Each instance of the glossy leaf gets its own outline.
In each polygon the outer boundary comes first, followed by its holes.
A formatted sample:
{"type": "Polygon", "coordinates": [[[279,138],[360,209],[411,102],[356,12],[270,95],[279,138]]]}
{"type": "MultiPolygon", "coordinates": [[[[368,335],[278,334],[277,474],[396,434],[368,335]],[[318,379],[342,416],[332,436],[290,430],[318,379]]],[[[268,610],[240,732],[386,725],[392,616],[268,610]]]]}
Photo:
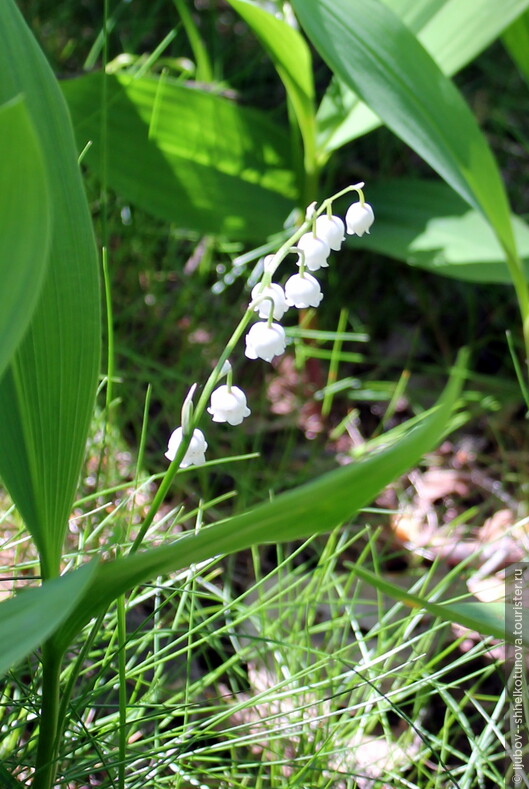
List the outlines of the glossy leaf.
{"type": "Polygon", "coordinates": [[[96,569],[96,563],[91,563],[84,566],[79,570],[46,582],[40,587],[21,591],[13,598],[0,603],[0,642],[2,646],[0,653],[0,675],[2,675],[44,642],[69,615],[86,589],[96,569]]]}
{"type": "Polygon", "coordinates": [[[311,172],[315,166],[315,116],[313,76],[310,50],[301,34],[287,23],[255,5],[244,0],[229,0],[230,4],[239,14],[254,32],[268,53],[284,85],[296,116],[304,143],[305,153],[305,170],[311,172]]]}
{"type": "Polygon", "coordinates": [[[496,163],[472,114],[460,94],[401,20],[379,0],[294,0],[294,7],[307,34],[331,69],[370,106],[391,129],[426,161],[471,205],[484,214],[494,229],[503,246],[512,258],[516,257],[508,203],[496,163]]]}
{"type": "Polygon", "coordinates": [[[4,0],[0,5],[0,103],[22,94],[45,160],[52,213],[51,240],[48,266],[39,300],[28,329],[0,383],[0,423],[2,427],[2,441],[0,445],[0,474],[36,543],[41,557],[44,578],[56,575],[68,518],[77,486],[94,399],[99,369],[100,327],[98,260],[89,212],[77,160],[77,153],[67,109],[56,81],[43,55],[12,0],[4,0]]]}
{"type": "MultiPolygon", "coordinates": [[[[263,113],[237,104],[212,92],[182,85],[169,78],[135,78],[125,75],[107,75],[108,126],[106,156],[108,183],[118,194],[154,215],[176,223],[177,227],[204,233],[225,233],[231,237],[262,241],[268,234],[279,231],[295,203],[299,192],[290,165],[290,147],[287,135],[263,113]]],[[[102,163],[100,107],[103,93],[103,74],[95,73],[62,83],[62,88],[73,117],[79,151],[90,141],[94,143],[82,162],[99,174],[102,163]]]]}
{"type": "Polygon", "coordinates": [[[469,63],[498,37],[506,27],[529,7],[529,0],[505,0],[501,4],[493,0],[475,0],[471,3],[462,3],[458,0],[447,0],[420,30],[418,37],[420,41],[438,64],[445,74],[450,75],[454,74],[469,63]]]}
{"type": "MultiPolygon", "coordinates": [[[[502,249],[490,227],[481,214],[473,210],[452,190],[442,182],[413,179],[394,179],[369,185],[369,199],[376,210],[376,223],[371,234],[352,238],[349,243],[354,248],[364,248],[433,272],[466,281],[510,284],[511,280],[502,249]]],[[[529,227],[521,218],[513,217],[512,222],[518,250],[525,266],[526,276],[529,276],[529,227]]]]}
{"type": "MultiPolygon", "coordinates": [[[[323,164],[330,153],[348,142],[373,130],[381,124],[381,120],[372,109],[363,102],[355,92],[338,77],[334,75],[317,111],[317,140],[319,157],[323,164]]],[[[447,0],[382,0],[402,20],[413,33],[417,34],[444,4],[447,0]]]]}
{"type": "Polygon", "coordinates": [[[277,496],[273,501],[265,503],[247,512],[206,528],[197,533],[186,534],[171,545],[128,556],[100,566],[91,585],[68,621],[56,635],[57,649],[65,649],[85,623],[127,590],[160,574],[174,571],[223,553],[232,553],[260,543],[289,541],[328,531],[354,516],[360,508],[371,502],[384,487],[415,464],[425,452],[435,446],[444,434],[458,395],[464,370],[458,366],[439,404],[416,426],[398,440],[358,461],[321,477],[308,484],[277,496]]]}
{"type": "MultiPolygon", "coordinates": [[[[451,76],[464,67],[500,35],[503,30],[529,6],[529,0],[508,0],[501,4],[493,0],[473,0],[469,3],[458,0],[383,0],[384,4],[403,21],[419,40],[446,75],[451,76]]],[[[318,111],[318,142],[320,156],[329,153],[350,141],[376,128],[381,122],[377,115],[363,103],[356,93],[334,78],[318,111]]]]}
{"type": "Polygon", "coordinates": [[[50,207],[46,173],[40,144],[23,96],[19,96],[0,108],[0,148],[4,153],[0,165],[0,296],[0,377],[26,330],[40,294],[48,259],[50,235],[50,207]]]}

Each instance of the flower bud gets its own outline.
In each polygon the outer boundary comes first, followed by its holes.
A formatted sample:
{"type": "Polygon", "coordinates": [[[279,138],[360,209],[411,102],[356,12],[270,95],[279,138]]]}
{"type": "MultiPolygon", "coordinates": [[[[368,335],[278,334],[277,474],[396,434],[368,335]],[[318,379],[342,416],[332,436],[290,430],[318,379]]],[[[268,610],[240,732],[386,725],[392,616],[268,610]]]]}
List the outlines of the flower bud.
{"type": "Polygon", "coordinates": [[[330,216],[323,214],[316,219],[316,231],[317,235],[328,243],[331,249],[337,251],[341,249],[342,244],[345,239],[345,227],[343,222],[339,216],[330,216]]]}
{"type": "Polygon", "coordinates": [[[374,221],[374,214],[371,206],[367,203],[356,202],[351,205],[346,214],[347,233],[361,236],[365,233],[369,233],[369,229],[374,221]]]}
{"type": "MultiPolygon", "coordinates": [[[[206,462],[205,453],[208,445],[201,430],[195,429],[192,436],[187,450],[180,464],[180,468],[185,468],[194,465],[200,465],[206,462]]],[[[183,432],[182,427],[178,427],[171,435],[168,444],[168,449],[164,456],[173,461],[180,445],[183,439],[183,432]]]]}
{"type": "Polygon", "coordinates": [[[267,287],[263,288],[260,282],[251,291],[252,301],[258,298],[264,299],[258,303],[253,309],[258,312],[260,318],[265,319],[269,318],[272,307],[270,300],[271,298],[274,304],[273,313],[274,320],[280,320],[288,308],[283,289],[279,284],[273,283],[267,287]]]}
{"type": "Polygon", "coordinates": [[[309,274],[305,273],[303,275],[297,274],[290,277],[285,284],[286,299],[288,304],[298,308],[318,307],[323,297],[319,283],[314,277],[309,274]]]}
{"type": "Polygon", "coordinates": [[[213,422],[226,422],[231,425],[237,425],[241,423],[245,417],[249,416],[251,412],[247,406],[247,402],[245,394],[240,388],[233,386],[222,385],[215,390],[211,396],[210,406],[207,410],[212,416],[213,422]]]}
{"type": "MultiPolygon", "coordinates": [[[[315,271],[322,267],[328,267],[327,258],[330,253],[330,247],[326,240],[314,236],[312,232],[303,234],[297,243],[297,247],[304,252],[305,266],[309,271],[315,271]]],[[[297,264],[301,265],[301,257],[297,264]]]]}
{"type": "Polygon", "coordinates": [[[284,330],[280,324],[274,323],[270,325],[264,322],[258,322],[252,326],[246,337],[246,347],[245,354],[248,358],[253,359],[260,358],[269,362],[277,355],[281,355],[284,351],[286,346],[286,338],[284,330]]]}

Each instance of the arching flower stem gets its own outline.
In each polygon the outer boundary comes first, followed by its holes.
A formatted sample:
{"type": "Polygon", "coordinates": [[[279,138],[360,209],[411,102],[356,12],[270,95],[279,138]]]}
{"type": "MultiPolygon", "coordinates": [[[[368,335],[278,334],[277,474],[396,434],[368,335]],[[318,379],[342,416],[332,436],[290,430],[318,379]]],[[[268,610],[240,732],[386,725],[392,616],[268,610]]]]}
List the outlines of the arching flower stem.
{"type": "Polygon", "coordinates": [[[363,187],[365,186],[365,182],[360,182],[356,184],[346,187],[337,193],[323,201],[315,216],[315,219],[326,210],[329,215],[332,211],[332,203],[344,195],[352,191],[357,191],[361,205],[365,204],[365,199],[363,191],[363,187]]]}
{"type": "MultiPolygon", "coordinates": [[[[220,378],[225,365],[254,315],[254,304],[250,304],[229,339],[218,361],[207,380],[197,404],[189,415],[188,432],[184,437],[160,484],[145,518],[139,530],[131,549],[131,553],[136,552],[140,546],[159,509],[162,504],[179,469],[180,464],[188,449],[194,430],[206,408],[212,393],[220,378]]],[[[332,206],[333,201],[352,191],[357,191],[363,205],[364,198],[362,190],[364,182],[347,187],[323,201],[318,209],[312,203],[307,210],[305,220],[300,226],[281,246],[266,267],[262,281],[265,288],[271,284],[274,273],[291,249],[304,234],[313,228],[317,217],[332,206]]]]}
{"type": "Polygon", "coordinates": [[[131,548],[130,552],[135,553],[139,548],[159,509],[165,499],[188,449],[194,430],[207,406],[211,395],[222,373],[225,364],[231,355],[236,345],[253,317],[253,310],[249,307],[244,314],[227,343],[217,363],[208,378],[198,402],[193,411],[192,431],[184,437],[173,459],[167,469],[131,548]]]}

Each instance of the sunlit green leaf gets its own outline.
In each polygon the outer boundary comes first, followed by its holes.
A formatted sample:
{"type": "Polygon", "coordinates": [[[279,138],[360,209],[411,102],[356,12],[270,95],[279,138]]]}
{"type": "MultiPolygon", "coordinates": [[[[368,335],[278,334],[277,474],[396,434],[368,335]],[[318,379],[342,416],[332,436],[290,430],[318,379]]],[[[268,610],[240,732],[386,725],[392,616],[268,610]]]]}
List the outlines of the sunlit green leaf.
{"type": "Polygon", "coordinates": [[[135,78],[125,75],[107,75],[107,108],[106,159],[102,158],[101,138],[102,126],[100,109],[103,95],[103,74],[95,73],[62,83],[62,87],[73,117],[79,150],[83,149],[89,140],[93,143],[83,162],[100,174],[105,160],[109,185],[123,197],[159,217],[176,223],[178,227],[206,233],[225,233],[233,237],[262,241],[269,234],[278,231],[295,204],[298,192],[295,177],[290,166],[290,148],[287,134],[264,114],[208,91],[182,85],[169,78],[135,78]]]}
{"type": "MultiPolygon", "coordinates": [[[[492,282],[509,284],[511,280],[502,249],[489,225],[480,213],[472,209],[452,190],[442,182],[413,179],[394,179],[369,185],[368,197],[376,212],[376,223],[371,234],[350,238],[351,247],[368,249],[438,274],[474,282],[492,282]]],[[[513,227],[518,250],[525,263],[526,274],[529,278],[529,226],[520,218],[512,217],[513,227]]]]}
{"type": "MultiPolygon", "coordinates": [[[[520,14],[529,6],[529,0],[508,0],[501,4],[493,0],[473,0],[469,3],[458,0],[383,0],[384,4],[396,14],[416,36],[445,74],[450,76],[458,72],[490,44],[520,14]]],[[[360,100],[357,94],[338,79],[333,79],[318,111],[318,144],[321,155],[332,151],[377,127],[381,122],[378,116],[360,100]]],[[[523,44],[520,40],[519,52],[524,56],[523,44]]]]}
{"type": "Polygon", "coordinates": [[[41,147],[23,97],[19,96],[0,108],[0,148],[4,153],[0,162],[0,283],[0,377],[26,329],[40,294],[48,259],[50,232],[50,208],[46,174],[41,147]]]}
{"type": "Polygon", "coordinates": [[[0,423],[2,427],[0,450],[0,474],[38,546],[45,578],[57,573],[64,535],[79,476],[94,400],[99,368],[100,301],[97,256],[90,216],[77,162],[77,153],[70,122],[63,98],[50,68],[12,0],[4,0],[0,5],[0,103],[22,94],[45,160],[52,213],[51,240],[48,266],[39,300],[26,333],[0,383],[0,423]]]}

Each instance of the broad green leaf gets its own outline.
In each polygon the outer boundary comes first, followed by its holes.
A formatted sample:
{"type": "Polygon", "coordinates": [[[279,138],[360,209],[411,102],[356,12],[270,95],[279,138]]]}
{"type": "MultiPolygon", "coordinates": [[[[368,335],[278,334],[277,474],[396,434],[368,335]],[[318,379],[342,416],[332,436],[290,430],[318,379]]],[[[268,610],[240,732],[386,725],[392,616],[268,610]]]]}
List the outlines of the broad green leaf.
{"type": "MultiPolygon", "coordinates": [[[[225,233],[233,237],[262,241],[268,234],[279,231],[297,199],[298,191],[290,163],[291,156],[288,136],[263,113],[237,104],[211,92],[184,86],[169,78],[135,78],[125,75],[107,75],[108,119],[106,159],[108,183],[120,195],[153,214],[174,223],[179,227],[204,233],[225,233]]],[[[62,88],[72,114],[79,148],[83,149],[88,141],[94,142],[82,162],[100,174],[102,163],[101,134],[101,106],[104,77],[100,72],[62,83],[62,88]]]]}
{"type": "Polygon", "coordinates": [[[285,22],[255,5],[244,0],[229,0],[230,4],[252,29],[268,53],[284,85],[296,116],[304,143],[305,154],[304,161],[306,175],[311,176],[315,170],[315,118],[314,91],[311,54],[309,48],[300,33],[285,22]]]}
{"type": "Polygon", "coordinates": [[[423,158],[470,204],[486,216],[512,259],[516,257],[508,203],[496,163],[470,110],[455,87],[439,68],[402,21],[379,0],[294,0],[293,5],[307,34],[331,69],[370,106],[391,129],[423,158]]]}
{"type": "Polygon", "coordinates": [[[382,0],[387,7],[404,21],[407,26],[412,32],[417,33],[431,21],[444,8],[450,3],[450,0],[382,0]]]}
{"type": "Polygon", "coordinates": [[[89,212],[77,160],[77,152],[64,99],[49,66],[12,0],[4,0],[0,5],[0,103],[22,94],[45,160],[52,213],[51,238],[48,266],[39,300],[28,329],[0,383],[0,423],[2,427],[2,441],[0,445],[0,474],[37,545],[45,578],[57,574],[60,553],[79,476],[94,400],[99,368],[100,324],[98,260],[89,212]]]}
{"type": "Polygon", "coordinates": [[[507,26],[529,7],[529,0],[505,0],[501,4],[494,0],[474,0],[470,3],[462,3],[458,0],[446,0],[437,13],[421,28],[418,38],[446,75],[452,75],[468,64],[503,32],[507,26]]]}
{"type": "Polygon", "coordinates": [[[132,555],[101,565],[76,610],[56,635],[57,649],[65,649],[82,626],[92,617],[109,605],[117,596],[159,574],[171,572],[222,553],[231,553],[261,543],[297,540],[313,534],[329,531],[355,515],[360,508],[371,502],[384,487],[416,463],[424,453],[436,445],[444,434],[458,395],[464,370],[458,366],[440,402],[423,420],[400,439],[360,460],[286,493],[247,512],[201,530],[198,534],[186,534],[171,545],[132,555]]]}
{"type": "MultiPolygon", "coordinates": [[[[351,570],[362,579],[388,596],[413,608],[423,609],[445,621],[457,623],[474,631],[500,639],[512,640],[509,633],[506,633],[505,618],[505,607],[503,603],[484,603],[469,601],[465,601],[454,603],[443,603],[433,602],[420,596],[407,591],[376,574],[358,565],[352,565],[351,570]]],[[[524,632],[524,642],[529,646],[529,633],[524,632]]]]}
{"type": "Polygon", "coordinates": [[[43,161],[42,150],[24,99],[20,95],[0,108],[0,148],[4,153],[0,165],[0,296],[0,377],[26,330],[40,294],[48,259],[50,232],[50,206],[47,184],[47,175],[43,161]]]}
{"type": "MultiPolygon", "coordinates": [[[[458,0],[383,0],[384,4],[396,14],[416,36],[445,74],[451,76],[459,71],[495,40],[510,23],[529,6],[529,0],[508,0],[501,4],[493,0],[473,0],[469,3],[458,0]]],[[[380,118],[360,100],[356,93],[338,80],[333,79],[318,111],[318,144],[321,156],[327,154],[380,125],[380,118]]]]}
{"type": "MultiPolygon", "coordinates": [[[[452,190],[444,182],[426,181],[415,179],[394,179],[368,185],[367,197],[375,209],[376,223],[371,234],[352,238],[350,243],[353,248],[364,248],[436,273],[466,281],[510,284],[511,279],[502,249],[490,227],[481,214],[473,210],[452,190]]],[[[511,217],[518,250],[525,266],[526,277],[529,278],[529,226],[518,217],[511,217]]]]}
{"type": "MultiPolygon", "coordinates": [[[[320,161],[324,163],[330,153],[350,141],[371,131],[380,125],[381,121],[374,111],[360,99],[357,94],[338,77],[334,75],[317,112],[317,141],[320,161]]],[[[444,4],[447,0],[382,0],[408,27],[416,35],[444,4]]]]}
{"type": "Polygon", "coordinates": [[[13,598],[0,603],[0,642],[2,646],[0,653],[0,676],[33,651],[46,640],[69,615],[87,588],[97,566],[94,561],[78,570],[46,582],[40,587],[21,591],[13,598]]]}
{"type": "Polygon", "coordinates": [[[527,11],[505,30],[503,37],[503,42],[507,50],[527,83],[529,84],[529,12],[527,11]]]}

